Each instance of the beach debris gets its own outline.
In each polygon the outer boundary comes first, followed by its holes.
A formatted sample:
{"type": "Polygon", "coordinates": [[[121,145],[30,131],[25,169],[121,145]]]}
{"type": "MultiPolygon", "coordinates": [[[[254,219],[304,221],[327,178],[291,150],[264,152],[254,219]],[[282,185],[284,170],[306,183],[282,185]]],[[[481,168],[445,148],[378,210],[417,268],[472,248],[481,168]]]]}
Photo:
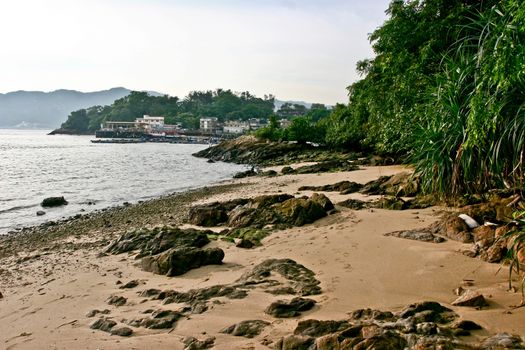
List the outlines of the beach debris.
{"type": "Polygon", "coordinates": [[[106,301],[109,305],[113,305],[119,307],[117,306],[122,306],[126,304],[127,300],[128,299],[122,296],[110,296],[106,301]]]}
{"type": "Polygon", "coordinates": [[[484,307],[489,305],[482,294],[476,291],[470,290],[465,290],[454,302],[453,300],[452,305],[456,306],[479,307],[484,307]]]}
{"type": "Polygon", "coordinates": [[[252,338],[260,334],[263,330],[266,327],[271,324],[269,322],[260,320],[246,320],[239,323],[230,326],[221,330],[220,333],[230,334],[234,336],[240,336],[248,338],[252,338]]]}
{"type": "Polygon", "coordinates": [[[306,298],[297,297],[288,301],[286,300],[280,300],[273,302],[265,309],[265,313],[277,318],[286,318],[295,317],[301,315],[301,312],[310,310],[315,306],[316,302],[315,300],[306,298]]]}
{"type": "Polygon", "coordinates": [[[41,202],[41,206],[44,207],[53,207],[67,205],[68,203],[63,196],[58,196],[60,197],[50,197],[46,198],[41,202]]]}
{"type": "Polygon", "coordinates": [[[457,216],[462,219],[467,225],[470,229],[473,229],[479,227],[480,225],[477,221],[468,215],[466,214],[461,214],[457,216]]]}
{"type": "Polygon", "coordinates": [[[198,340],[198,339],[194,337],[188,336],[183,339],[182,342],[185,346],[184,350],[200,350],[209,349],[213,347],[215,342],[215,337],[210,337],[206,338],[203,340],[198,340]]]}

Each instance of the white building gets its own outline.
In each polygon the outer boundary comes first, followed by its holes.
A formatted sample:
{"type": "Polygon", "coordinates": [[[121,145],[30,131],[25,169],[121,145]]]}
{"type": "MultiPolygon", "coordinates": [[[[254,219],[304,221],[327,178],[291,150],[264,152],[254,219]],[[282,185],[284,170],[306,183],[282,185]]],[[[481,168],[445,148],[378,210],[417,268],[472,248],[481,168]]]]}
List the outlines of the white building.
{"type": "Polygon", "coordinates": [[[217,129],[218,125],[218,118],[214,117],[211,117],[207,118],[200,118],[200,129],[204,131],[211,132],[215,131],[217,129]]]}
{"type": "Polygon", "coordinates": [[[250,130],[250,126],[248,122],[233,120],[235,121],[225,121],[223,129],[224,133],[237,134],[242,134],[250,130]]]}
{"type": "Polygon", "coordinates": [[[141,127],[147,130],[156,129],[160,129],[164,128],[164,117],[158,116],[153,116],[145,115],[141,118],[136,118],[135,123],[137,127],[141,127]]]}

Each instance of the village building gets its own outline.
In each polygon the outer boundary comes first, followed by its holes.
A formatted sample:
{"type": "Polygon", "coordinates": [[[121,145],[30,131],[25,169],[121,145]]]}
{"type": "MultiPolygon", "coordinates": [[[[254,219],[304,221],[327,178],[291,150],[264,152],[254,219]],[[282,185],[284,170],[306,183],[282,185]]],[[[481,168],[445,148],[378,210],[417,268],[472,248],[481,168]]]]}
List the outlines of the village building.
{"type": "Polygon", "coordinates": [[[200,118],[200,130],[204,132],[213,132],[217,131],[219,125],[218,118],[214,117],[208,117],[206,118],[200,118]]]}

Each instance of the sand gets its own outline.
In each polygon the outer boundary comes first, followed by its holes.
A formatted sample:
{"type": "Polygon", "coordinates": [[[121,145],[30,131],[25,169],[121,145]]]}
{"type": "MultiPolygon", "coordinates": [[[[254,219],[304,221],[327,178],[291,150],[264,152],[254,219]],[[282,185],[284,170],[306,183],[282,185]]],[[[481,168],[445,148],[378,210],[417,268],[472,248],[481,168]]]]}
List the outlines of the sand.
{"type": "MultiPolygon", "coordinates": [[[[485,330],[476,332],[475,338],[504,331],[525,336],[525,308],[513,309],[521,300],[521,294],[507,291],[508,268],[467,257],[458,252],[464,245],[453,241],[437,244],[382,236],[391,231],[425,227],[437,219],[440,208],[420,210],[392,211],[375,209],[357,211],[341,208],[340,212],[317,221],[313,224],[276,232],[263,240],[263,245],[249,250],[237,248],[229,242],[217,241],[210,244],[223,248],[226,254],[223,265],[202,267],[191,271],[182,276],[170,278],[141,271],[131,254],[98,257],[102,248],[94,244],[81,248],[62,243],[61,248],[22,253],[0,260],[0,292],[4,295],[0,302],[0,349],[183,349],[182,339],[188,335],[203,339],[209,336],[216,336],[215,349],[268,349],[261,340],[273,341],[293,331],[299,319],[343,319],[353,310],[366,307],[395,311],[413,302],[432,300],[452,308],[463,318],[478,322],[485,330]],[[255,265],[269,258],[291,258],[314,271],[321,282],[322,294],[313,297],[318,303],[316,307],[299,318],[275,319],[263,312],[266,306],[280,297],[254,290],[245,299],[235,300],[220,298],[221,303],[212,303],[209,311],[179,320],[173,330],[153,330],[135,327],[133,337],[124,338],[88,328],[96,318],[87,318],[86,313],[94,309],[110,309],[110,316],[117,322],[139,316],[146,309],[181,309],[179,304],[161,305],[159,301],[144,300],[136,292],[149,288],[185,290],[232,282],[255,265]],[[467,281],[474,283],[470,288],[482,292],[491,305],[483,310],[449,306],[455,297],[453,290],[467,281]],[[223,328],[247,319],[261,319],[272,323],[258,337],[250,339],[218,333],[223,328]],[[108,305],[105,300],[112,294],[128,297],[128,303],[120,307],[108,305]],[[124,283],[133,279],[141,280],[140,286],[127,290],[118,289],[117,280],[124,283]]],[[[368,167],[358,171],[323,174],[289,175],[267,178],[250,178],[227,181],[238,185],[236,189],[213,195],[200,201],[213,201],[281,192],[299,195],[298,188],[304,185],[324,185],[346,180],[364,183],[380,176],[408,170],[398,166],[368,167]]],[[[69,236],[68,241],[98,241],[105,235],[99,230],[77,238],[69,236]]],[[[334,203],[349,198],[367,198],[357,194],[347,195],[325,192],[334,203]]]]}

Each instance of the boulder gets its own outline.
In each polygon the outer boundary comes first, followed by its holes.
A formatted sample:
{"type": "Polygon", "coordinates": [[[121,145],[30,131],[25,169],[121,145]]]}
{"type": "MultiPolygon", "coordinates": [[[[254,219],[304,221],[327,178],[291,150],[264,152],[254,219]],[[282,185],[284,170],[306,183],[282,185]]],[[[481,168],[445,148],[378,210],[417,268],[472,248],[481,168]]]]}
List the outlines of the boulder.
{"type": "Polygon", "coordinates": [[[314,193],[310,198],[311,201],[318,204],[327,212],[328,212],[334,209],[334,206],[332,202],[324,194],[314,193]]]}
{"type": "Polygon", "coordinates": [[[284,166],[281,170],[281,173],[284,175],[288,174],[292,174],[296,172],[295,171],[292,167],[288,166],[284,166]]]}
{"type": "Polygon", "coordinates": [[[277,318],[288,318],[297,316],[301,315],[301,312],[310,310],[315,306],[316,302],[311,299],[296,297],[289,301],[283,300],[279,300],[270,304],[265,310],[265,313],[277,318]]]}
{"type": "Polygon", "coordinates": [[[206,265],[221,264],[224,257],[224,251],[219,248],[200,249],[191,247],[182,247],[180,248],[172,248],[160,254],[149,256],[145,256],[142,260],[141,265],[143,270],[163,275],[172,276],[177,276],[185,273],[191,269],[194,269],[206,265]]]}
{"type": "Polygon", "coordinates": [[[277,341],[274,347],[275,350],[313,350],[315,345],[315,338],[305,336],[289,335],[277,341]]]}
{"type": "Polygon", "coordinates": [[[473,237],[469,230],[468,226],[463,219],[459,218],[456,213],[450,213],[443,216],[441,220],[431,226],[431,232],[435,234],[441,235],[451,239],[457,241],[464,243],[469,243],[473,242],[473,237]]]}
{"type": "Polygon", "coordinates": [[[295,226],[302,226],[313,222],[328,215],[320,203],[304,198],[292,198],[274,207],[274,209],[281,217],[283,223],[295,226]]]}
{"type": "Polygon", "coordinates": [[[360,190],[364,185],[354,182],[350,181],[342,181],[337,183],[328,185],[318,186],[303,186],[299,187],[298,191],[310,191],[333,192],[340,192],[340,194],[348,194],[356,192],[360,190]]]}
{"type": "Polygon", "coordinates": [[[46,198],[41,202],[41,206],[44,207],[54,207],[61,206],[69,204],[68,203],[63,196],[59,196],[61,197],[50,197],[46,198]]]}
{"type": "Polygon", "coordinates": [[[271,324],[265,321],[259,320],[246,320],[228,327],[219,332],[229,334],[236,336],[240,336],[248,338],[252,338],[260,334],[264,328],[271,324]]]}

